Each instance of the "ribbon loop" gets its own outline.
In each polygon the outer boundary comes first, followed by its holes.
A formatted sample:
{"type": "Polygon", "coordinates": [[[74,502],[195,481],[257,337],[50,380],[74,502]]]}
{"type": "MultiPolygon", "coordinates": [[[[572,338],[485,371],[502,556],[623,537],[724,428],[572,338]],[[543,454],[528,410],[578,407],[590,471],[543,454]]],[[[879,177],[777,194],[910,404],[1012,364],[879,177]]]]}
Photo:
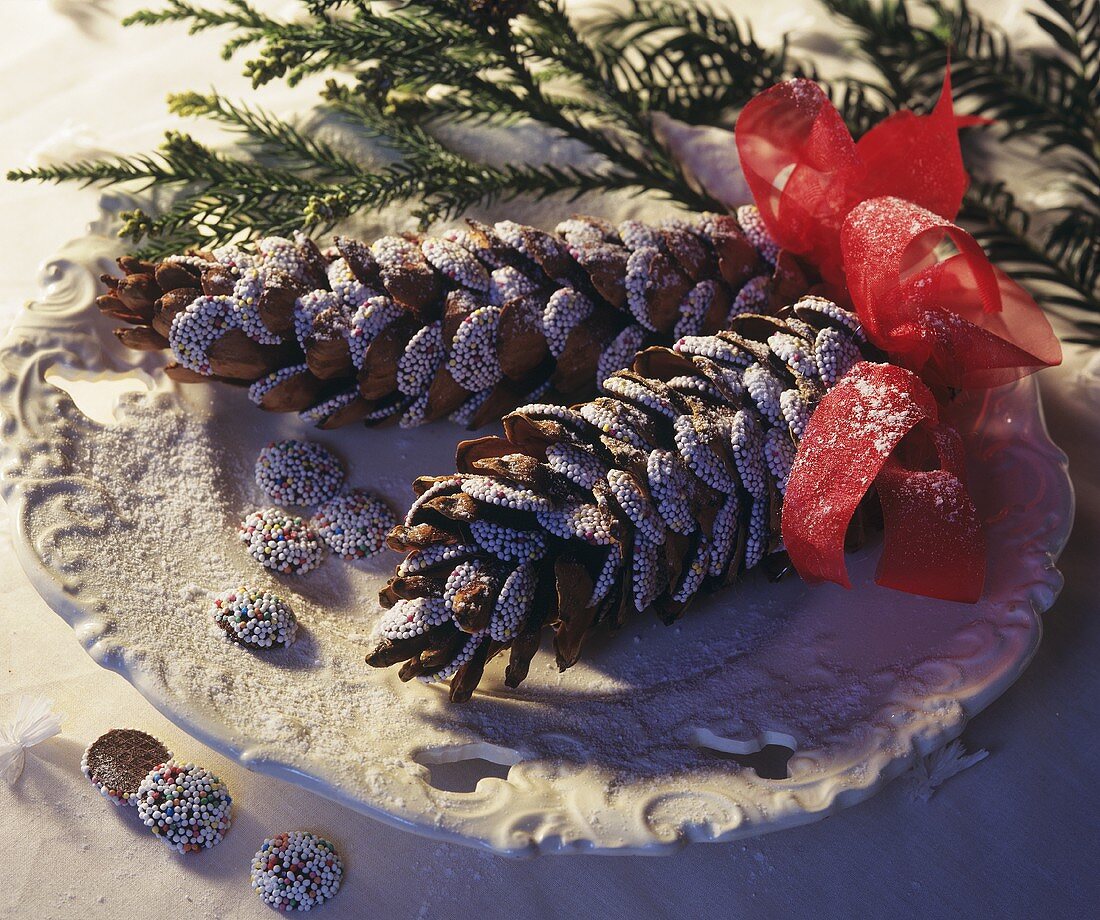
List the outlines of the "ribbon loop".
{"type": "Polygon", "coordinates": [[[918,373],[932,386],[955,388],[988,387],[1006,383],[1060,360],[1060,346],[1044,314],[1024,290],[992,265],[974,238],[956,225],[911,202],[893,197],[866,200],[851,210],[842,228],[841,251],[849,296],[869,336],[895,360],[918,373]],[[948,238],[959,252],[944,261],[936,261],[936,250],[948,238]]]}
{"type": "Polygon", "coordinates": [[[1040,308],[1021,287],[992,265],[974,238],[953,223],[968,184],[957,135],[958,126],[976,122],[953,114],[949,71],[939,100],[930,115],[896,112],[855,142],[823,90],[811,81],[795,80],[772,87],[748,102],[737,123],[736,141],[744,173],[766,226],[780,246],[816,266],[835,300],[853,305],[871,340],[890,355],[893,365],[860,364],[822,399],[803,435],[784,499],[782,522],[785,545],[797,570],[808,581],[831,580],[848,586],[843,553],[844,532],[859,502],[874,484],[882,501],[887,532],[878,581],[903,590],[956,600],[977,600],[984,576],[984,543],[976,512],[965,487],[958,435],[938,425],[935,391],[1000,385],[1061,361],[1060,345],[1040,308]],[[936,468],[905,466],[895,453],[919,429],[936,445],[936,468]],[[958,251],[947,259],[938,257],[947,241],[958,251]]]}

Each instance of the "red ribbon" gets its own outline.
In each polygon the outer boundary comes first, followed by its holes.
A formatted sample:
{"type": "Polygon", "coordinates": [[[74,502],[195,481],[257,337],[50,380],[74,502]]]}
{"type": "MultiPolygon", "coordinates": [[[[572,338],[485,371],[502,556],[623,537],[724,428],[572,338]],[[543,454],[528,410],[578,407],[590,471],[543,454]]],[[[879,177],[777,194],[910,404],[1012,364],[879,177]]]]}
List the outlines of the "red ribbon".
{"type": "Polygon", "coordinates": [[[809,582],[827,580],[848,586],[843,554],[844,534],[858,504],[874,484],[884,512],[885,545],[876,581],[904,591],[955,600],[977,601],[984,583],[985,549],[977,512],[966,489],[959,434],[939,423],[935,391],[1000,385],[1061,361],[1060,345],[1042,311],[1021,287],[992,265],[974,238],[952,223],[968,183],[957,135],[958,127],[978,120],[954,116],[948,73],[939,102],[927,117],[903,111],[892,115],[855,142],[824,92],[812,81],[797,80],[777,85],[751,100],[738,118],[736,137],[742,168],[766,226],[780,246],[814,263],[835,298],[854,307],[871,341],[890,354],[892,365],[861,363],[822,399],[803,435],[784,499],[782,528],[785,546],[797,571],[809,582]],[[941,261],[936,256],[950,242],[957,252],[941,261]]]}

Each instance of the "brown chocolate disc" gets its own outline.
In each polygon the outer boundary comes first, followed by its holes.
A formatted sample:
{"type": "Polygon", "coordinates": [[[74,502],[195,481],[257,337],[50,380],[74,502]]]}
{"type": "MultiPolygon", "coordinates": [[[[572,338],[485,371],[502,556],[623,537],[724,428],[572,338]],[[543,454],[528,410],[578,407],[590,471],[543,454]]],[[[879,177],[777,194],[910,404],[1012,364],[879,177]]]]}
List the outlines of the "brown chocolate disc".
{"type": "Polygon", "coordinates": [[[162,742],[146,733],[136,729],[113,729],[94,741],[85,752],[81,766],[84,773],[101,794],[111,799],[117,804],[132,804],[142,781],[149,772],[171,758],[171,753],[162,742]]]}

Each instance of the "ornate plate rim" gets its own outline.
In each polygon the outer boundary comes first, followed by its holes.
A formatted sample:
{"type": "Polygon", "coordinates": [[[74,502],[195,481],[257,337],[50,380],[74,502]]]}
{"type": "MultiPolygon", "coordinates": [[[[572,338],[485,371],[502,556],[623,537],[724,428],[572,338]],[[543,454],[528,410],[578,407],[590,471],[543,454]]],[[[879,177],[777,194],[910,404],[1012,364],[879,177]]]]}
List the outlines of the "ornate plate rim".
{"type": "MultiPolygon", "coordinates": [[[[500,847],[485,836],[474,837],[455,829],[412,821],[345,793],[319,777],[265,755],[256,758],[234,740],[176,710],[142,670],[128,666],[123,655],[102,656],[96,653],[96,637],[86,628],[94,622],[93,616],[69,595],[34,549],[25,524],[27,480],[10,475],[10,430],[0,444],[0,492],[8,504],[14,530],[13,547],[25,574],[45,602],[73,629],[87,654],[100,665],[119,674],[171,722],[214,750],[253,770],[297,785],[392,826],[440,840],[459,843],[507,856],[594,853],[661,855],[672,853],[693,842],[722,842],[812,822],[867,799],[916,761],[961,734],[968,722],[1013,684],[1034,657],[1043,631],[1040,615],[1050,608],[1060,592],[1062,580],[1055,564],[1069,537],[1074,518],[1074,496],[1066,455],[1050,438],[1035,377],[1023,381],[1035,413],[1034,447],[1057,469],[1058,484],[1063,489],[1055,503],[1061,512],[1051,523],[1038,550],[1047,556],[1051,581],[1046,592],[1028,592],[1027,599],[1036,623],[1030,647],[998,681],[970,697],[956,699],[962,711],[960,722],[938,733],[902,733],[906,751],[891,758],[865,782],[832,787],[832,794],[816,802],[817,807],[788,810],[765,827],[747,819],[717,835],[706,822],[682,823],[669,840],[652,837],[639,845],[604,846],[590,841],[551,835],[538,838],[528,835],[523,846],[500,847]]],[[[19,337],[51,326],[34,311],[36,306],[52,307],[46,282],[46,298],[29,301],[0,344],[0,360],[15,352],[19,337]]],[[[103,251],[113,244],[101,237],[83,237],[65,246],[58,257],[44,264],[43,277],[48,282],[51,273],[61,278],[72,266],[88,272],[89,257],[80,255],[71,260],[65,256],[98,240],[103,251]]],[[[9,401],[15,376],[8,360],[0,364],[0,401],[9,401]]],[[[9,414],[0,403],[0,416],[10,428],[9,414]]]]}

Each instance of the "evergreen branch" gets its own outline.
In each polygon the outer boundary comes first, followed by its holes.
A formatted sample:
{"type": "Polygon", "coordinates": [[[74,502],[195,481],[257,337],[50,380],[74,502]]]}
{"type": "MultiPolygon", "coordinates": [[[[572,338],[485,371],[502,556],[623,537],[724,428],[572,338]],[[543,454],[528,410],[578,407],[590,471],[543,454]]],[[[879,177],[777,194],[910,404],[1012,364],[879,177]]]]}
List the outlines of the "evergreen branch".
{"type": "MultiPolygon", "coordinates": [[[[937,94],[950,52],[954,96],[975,112],[996,119],[1004,137],[1025,139],[1043,153],[1057,151],[1069,174],[1067,185],[1081,197],[1079,203],[1063,209],[1065,215],[1043,236],[1032,230],[1030,218],[1001,183],[977,182],[968,190],[960,217],[993,259],[1033,288],[1044,304],[1057,311],[1069,308],[1082,329],[1096,325],[1081,322],[1080,311],[1100,313],[1100,148],[1097,129],[1100,82],[1100,0],[1044,0],[1050,14],[1032,13],[1057,48],[1023,55],[1015,50],[1003,30],[971,11],[964,0],[950,7],[942,0],[920,0],[920,5],[934,15],[931,27],[914,27],[905,0],[879,6],[866,0],[821,0],[855,27],[857,48],[877,69],[881,82],[875,85],[890,108],[919,107],[937,94]]],[[[865,124],[863,105],[845,114],[854,131],[865,124]]]]}
{"type": "Polygon", "coordinates": [[[260,153],[264,153],[285,167],[300,167],[312,170],[315,175],[325,178],[351,177],[362,172],[362,164],[344,155],[328,144],[310,136],[291,124],[263,110],[233,103],[215,93],[205,94],[186,92],[168,96],[168,108],[171,113],[185,117],[206,116],[244,134],[260,153]]]}
{"type": "Polygon", "coordinates": [[[631,6],[620,12],[612,12],[593,26],[594,35],[606,45],[607,66],[642,102],[645,109],[656,110],[690,121],[715,123],[729,117],[731,110],[741,105],[754,94],[779,79],[786,68],[785,47],[773,52],[757,45],[747,27],[708,8],[665,3],[660,0],[631,0],[631,6]]]}
{"type": "Polygon", "coordinates": [[[1041,291],[1040,296],[1045,304],[1100,313],[1100,293],[1097,289],[1100,278],[1100,219],[1095,215],[1084,222],[1076,214],[1052,228],[1042,245],[1030,231],[1030,217],[1018,205],[1003,183],[976,183],[967,190],[960,218],[990,257],[1017,280],[1030,286],[1036,283],[1052,287],[1054,291],[1041,291]]]}

